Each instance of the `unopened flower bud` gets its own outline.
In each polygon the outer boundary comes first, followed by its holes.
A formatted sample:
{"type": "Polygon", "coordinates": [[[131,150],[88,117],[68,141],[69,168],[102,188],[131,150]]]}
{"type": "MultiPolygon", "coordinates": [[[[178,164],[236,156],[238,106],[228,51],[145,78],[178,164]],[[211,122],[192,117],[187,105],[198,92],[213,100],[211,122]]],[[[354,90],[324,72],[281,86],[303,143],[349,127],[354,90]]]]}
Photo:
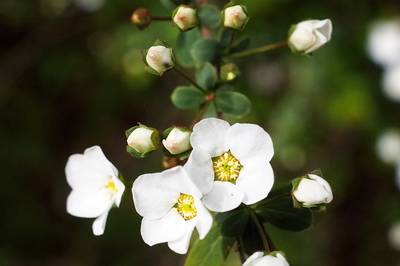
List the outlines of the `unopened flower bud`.
{"type": "Polygon", "coordinates": [[[314,174],[309,174],[306,176],[301,178],[297,186],[292,192],[293,195],[296,200],[301,203],[303,207],[314,207],[319,204],[323,204],[331,202],[333,198],[332,190],[329,184],[326,180],[319,176],[314,174]]]}
{"type": "Polygon", "coordinates": [[[309,20],[301,22],[296,25],[292,26],[289,32],[289,39],[288,41],[289,45],[294,52],[301,53],[310,53],[314,51],[329,41],[331,37],[332,29],[332,25],[329,19],[323,20],[309,20]]]}
{"type": "Polygon", "coordinates": [[[136,157],[143,157],[149,153],[157,149],[159,145],[158,146],[159,140],[159,133],[157,129],[147,127],[143,125],[139,125],[132,128],[126,131],[128,147],[127,149],[130,154],[136,157]]]}
{"type": "Polygon", "coordinates": [[[241,5],[234,5],[230,6],[228,5],[221,13],[221,15],[224,27],[225,27],[237,30],[242,30],[245,26],[249,18],[247,11],[245,7],[241,5]]]}
{"type": "Polygon", "coordinates": [[[157,40],[154,45],[147,50],[143,55],[145,62],[147,66],[146,70],[151,73],[157,75],[161,75],[168,70],[175,66],[175,58],[171,47],[167,44],[161,40],[157,40]]]}
{"type": "Polygon", "coordinates": [[[227,81],[231,81],[236,79],[239,74],[240,76],[240,71],[238,67],[234,64],[233,63],[229,63],[227,64],[222,66],[220,72],[220,76],[222,80],[227,81]]]}
{"type": "Polygon", "coordinates": [[[131,17],[131,21],[141,30],[145,28],[151,23],[152,19],[150,12],[146,9],[142,8],[139,8],[135,10],[131,17]]]}
{"type": "Polygon", "coordinates": [[[174,11],[172,15],[172,18],[175,25],[182,31],[186,31],[191,29],[195,27],[199,24],[196,14],[196,9],[188,6],[183,5],[179,5],[174,11]]]}
{"type": "MultiPolygon", "coordinates": [[[[190,139],[191,131],[187,129],[183,128],[173,128],[169,133],[165,140],[163,138],[162,142],[165,148],[173,155],[181,154],[182,153],[187,151],[191,149],[190,139]]],[[[165,131],[168,132],[168,130],[165,131]]]]}

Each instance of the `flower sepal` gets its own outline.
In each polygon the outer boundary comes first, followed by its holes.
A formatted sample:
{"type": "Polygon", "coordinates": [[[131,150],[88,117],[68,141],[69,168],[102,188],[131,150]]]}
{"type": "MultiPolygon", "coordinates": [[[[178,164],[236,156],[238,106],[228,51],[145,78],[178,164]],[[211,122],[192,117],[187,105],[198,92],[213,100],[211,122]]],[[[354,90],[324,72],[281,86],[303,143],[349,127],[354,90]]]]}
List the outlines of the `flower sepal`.
{"type": "Polygon", "coordinates": [[[152,152],[156,150],[160,147],[160,134],[157,129],[145,126],[145,125],[140,124],[127,130],[126,130],[125,134],[127,138],[127,152],[134,157],[141,158],[145,157],[152,152]]]}

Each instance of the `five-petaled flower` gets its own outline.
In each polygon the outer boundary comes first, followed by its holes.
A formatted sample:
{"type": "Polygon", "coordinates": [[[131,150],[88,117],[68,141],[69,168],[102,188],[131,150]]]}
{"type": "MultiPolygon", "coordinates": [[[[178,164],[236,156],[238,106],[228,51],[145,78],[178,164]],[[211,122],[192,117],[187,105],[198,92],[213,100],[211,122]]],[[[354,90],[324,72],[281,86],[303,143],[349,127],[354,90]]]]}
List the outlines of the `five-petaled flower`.
{"type": "Polygon", "coordinates": [[[331,37],[332,29],[332,24],[330,19],[326,19],[324,20],[309,20],[301,22],[296,25],[292,26],[290,30],[290,34],[288,42],[293,51],[295,52],[308,54],[314,51],[329,41],[331,37]]]}
{"type": "Polygon", "coordinates": [[[70,156],[67,162],[65,170],[67,181],[72,190],[67,199],[67,212],[74,216],[88,218],[96,218],[92,227],[94,235],[103,235],[107,217],[110,210],[114,205],[119,206],[125,187],[118,177],[118,171],[112,163],[107,159],[99,146],[94,146],[85,150],[83,154],[75,154],[70,156]]]}
{"type": "MultiPolygon", "coordinates": [[[[204,238],[211,228],[212,222],[212,216],[202,203],[201,199],[203,195],[190,178],[187,167],[177,166],[159,173],[147,174],[139,176],[133,184],[132,191],[135,207],[138,213],[143,217],[141,225],[141,234],[144,242],[151,246],[160,243],[167,242],[170,249],[180,254],[184,254],[187,252],[191,235],[196,226],[200,239],[204,238]]],[[[196,171],[196,165],[191,170],[196,171]]]]}
{"type": "Polygon", "coordinates": [[[271,254],[266,255],[265,256],[263,252],[254,252],[243,264],[243,266],[266,266],[264,265],[273,266],[289,266],[289,264],[285,258],[282,254],[278,252],[274,252],[271,254]]]}
{"type": "MultiPolygon", "coordinates": [[[[198,185],[204,194],[203,201],[206,207],[213,211],[222,212],[231,210],[239,206],[241,202],[248,205],[253,204],[263,199],[269,194],[274,182],[274,177],[272,167],[269,163],[274,153],[272,141],[268,133],[263,130],[260,126],[253,124],[235,124],[231,126],[224,120],[213,118],[208,118],[201,121],[195,125],[191,137],[191,142],[193,149],[190,157],[202,158],[202,160],[190,160],[194,165],[198,161],[203,162],[207,160],[212,161],[212,178],[214,181],[212,185],[199,178],[195,178],[193,182],[202,182],[198,185]]],[[[205,165],[200,171],[209,171],[205,165]]]]}

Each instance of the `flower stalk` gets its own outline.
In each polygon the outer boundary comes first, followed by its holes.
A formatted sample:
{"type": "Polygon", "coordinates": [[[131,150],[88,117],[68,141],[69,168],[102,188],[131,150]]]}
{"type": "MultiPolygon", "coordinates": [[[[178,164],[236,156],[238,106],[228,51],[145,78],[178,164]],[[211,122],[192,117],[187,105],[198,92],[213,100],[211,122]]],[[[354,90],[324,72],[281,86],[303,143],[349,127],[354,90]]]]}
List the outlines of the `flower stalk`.
{"type": "Polygon", "coordinates": [[[276,43],[268,45],[253,49],[242,52],[232,54],[230,57],[233,58],[238,58],[242,57],[255,55],[261,53],[262,53],[276,49],[286,47],[288,46],[288,44],[285,40],[285,42],[276,43]]]}

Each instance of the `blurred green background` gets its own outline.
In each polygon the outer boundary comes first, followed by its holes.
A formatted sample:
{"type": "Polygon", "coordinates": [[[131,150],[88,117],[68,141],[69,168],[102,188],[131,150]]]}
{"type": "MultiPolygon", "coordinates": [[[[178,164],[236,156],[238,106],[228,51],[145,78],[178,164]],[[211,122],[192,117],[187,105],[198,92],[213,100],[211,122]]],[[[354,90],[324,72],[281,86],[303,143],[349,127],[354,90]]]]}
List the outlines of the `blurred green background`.
{"type": "MultiPolygon", "coordinates": [[[[65,179],[64,168],[69,155],[82,152],[90,146],[100,145],[110,161],[132,182],[140,174],[162,170],[161,152],[144,159],[135,159],[125,152],[126,141],[124,131],[139,122],[163,130],[173,125],[189,125],[195,116],[195,111],[177,110],[168,99],[174,87],[187,83],[174,73],[167,73],[161,78],[145,73],[140,51],[149,47],[157,38],[164,39],[173,45],[179,31],[168,22],[155,22],[141,32],[129,21],[133,10],[145,6],[156,16],[170,16],[169,11],[161,6],[159,1],[121,0],[1,0],[0,5],[0,165],[1,174],[0,265],[182,265],[185,257],[172,253],[165,244],[148,247],[140,237],[140,217],[135,211],[129,190],[122,201],[121,208],[111,210],[104,235],[96,238],[91,231],[92,220],[67,215],[65,205],[70,189],[65,179]]],[[[243,71],[239,91],[251,98],[253,107],[251,113],[240,119],[226,118],[231,122],[249,122],[259,124],[269,132],[274,142],[275,154],[272,163],[278,184],[319,168],[334,190],[334,199],[325,213],[317,213],[314,227],[299,233],[285,232],[271,227],[269,232],[279,248],[285,251],[290,264],[331,266],[342,265],[400,265],[400,253],[388,243],[388,230],[394,222],[400,220],[400,195],[394,184],[394,166],[382,163],[376,155],[375,144],[380,134],[387,128],[400,128],[400,104],[384,97],[380,83],[382,70],[368,59],[366,41],[369,27],[376,19],[400,16],[400,3],[396,0],[375,0],[355,1],[333,0],[322,1],[304,0],[242,0],[252,17],[243,33],[253,36],[252,48],[285,40],[289,26],[307,18],[321,19],[330,18],[333,24],[332,40],[311,57],[297,56],[285,49],[236,61],[243,71]]],[[[222,8],[226,1],[208,1],[222,8]]]]}

